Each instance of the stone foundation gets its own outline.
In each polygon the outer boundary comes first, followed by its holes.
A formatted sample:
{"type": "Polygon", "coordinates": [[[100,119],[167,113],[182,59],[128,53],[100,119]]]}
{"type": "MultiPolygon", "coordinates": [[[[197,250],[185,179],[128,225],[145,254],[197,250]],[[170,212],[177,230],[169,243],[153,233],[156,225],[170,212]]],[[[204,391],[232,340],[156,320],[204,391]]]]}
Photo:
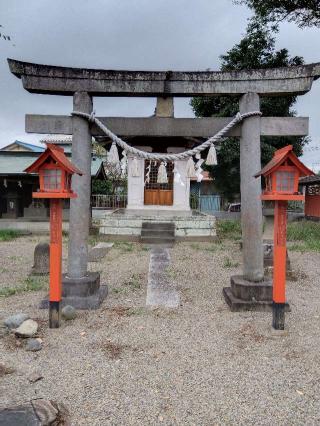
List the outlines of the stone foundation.
{"type": "Polygon", "coordinates": [[[155,223],[170,222],[175,224],[175,240],[213,241],[217,237],[216,230],[216,217],[200,213],[198,214],[193,214],[190,212],[185,212],[181,215],[176,212],[165,213],[165,212],[160,213],[152,212],[149,215],[144,212],[128,213],[119,211],[100,219],[95,225],[99,227],[99,233],[113,239],[122,239],[139,240],[141,235],[142,225],[144,222],[155,223]]]}
{"type": "MultiPolygon", "coordinates": [[[[65,274],[63,274],[62,281],[62,296],[61,307],[68,305],[70,305],[79,310],[89,310],[98,309],[108,294],[108,287],[105,285],[100,285],[100,274],[96,272],[88,272],[86,276],[80,279],[70,278],[65,274]]],[[[45,309],[49,308],[49,303],[48,298],[41,301],[40,308],[45,309]]]]}
{"type": "MultiPolygon", "coordinates": [[[[231,287],[225,287],[223,290],[223,294],[226,301],[232,311],[272,311],[272,280],[266,280],[259,282],[251,282],[243,278],[243,276],[231,276],[231,287]]],[[[289,311],[290,309],[288,304],[286,304],[286,310],[289,311]]]]}

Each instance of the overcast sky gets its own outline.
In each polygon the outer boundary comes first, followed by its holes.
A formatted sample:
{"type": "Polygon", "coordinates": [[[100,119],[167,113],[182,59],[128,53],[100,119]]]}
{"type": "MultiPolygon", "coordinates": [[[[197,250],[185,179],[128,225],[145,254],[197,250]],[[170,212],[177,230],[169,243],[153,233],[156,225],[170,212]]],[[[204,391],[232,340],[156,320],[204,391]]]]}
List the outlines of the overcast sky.
{"type": "MultiPolygon", "coordinates": [[[[0,22],[3,32],[11,35],[12,42],[0,41],[0,147],[8,144],[17,139],[29,142],[37,142],[42,136],[24,134],[24,117],[25,113],[69,114],[72,109],[72,97],[30,94],[23,89],[21,81],[9,73],[6,57],[37,63],[91,68],[151,70],[219,70],[219,55],[223,54],[237,43],[245,32],[247,19],[251,15],[247,7],[232,4],[231,0],[56,0],[0,0],[0,22]]],[[[277,48],[287,47],[291,55],[302,55],[306,63],[320,62],[320,29],[299,29],[295,24],[282,24],[277,40],[277,48]]],[[[150,116],[154,111],[155,99],[123,98],[94,98],[94,107],[98,115],[121,116],[150,116]]],[[[310,134],[312,138],[311,146],[320,146],[320,79],[314,83],[312,92],[299,98],[295,108],[300,116],[310,116],[310,134]]],[[[175,99],[175,115],[179,117],[193,116],[188,99],[175,99]]],[[[320,151],[307,151],[303,158],[309,166],[320,169],[320,151]]]]}

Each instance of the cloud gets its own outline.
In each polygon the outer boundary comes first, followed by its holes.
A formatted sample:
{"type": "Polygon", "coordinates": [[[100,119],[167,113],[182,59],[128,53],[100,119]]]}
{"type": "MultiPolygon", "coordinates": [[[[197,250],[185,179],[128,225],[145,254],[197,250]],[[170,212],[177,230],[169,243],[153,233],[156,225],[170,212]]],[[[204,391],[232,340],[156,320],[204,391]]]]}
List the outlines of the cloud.
{"type": "MultiPolygon", "coordinates": [[[[49,96],[30,94],[23,90],[21,82],[9,73],[6,58],[11,57],[32,62],[69,66],[115,69],[178,70],[219,69],[219,55],[223,54],[237,42],[244,33],[249,12],[246,7],[234,5],[231,0],[160,0],[156,1],[144,0],[81,0],[54,0],[30,0],[26,2],[11,0],[0,4],[1,23],[12,37],[13,43],[2,41],[0,45],[0,147],[24,135],[24,114],[29,113],[68,114],[72,109],[72,99],[68,97],[49,96]]],[[[307,63],[320,61],[315,39],[320,39],[320,29],[300,30],[293,24],[283,24],[278,39],[278,47],[288,47],[291,54],[304,56],[307,63]]],[[[100,115],[150,116],[154,111],[155,99],[101,98],[94,101],[96,111],[100,115]]],[[[320,92],[320,84],[315,82],[312,92],[298,100],[297,109],[301,115],[311,115],[311,136],[320,141],[320,122],[317,118],[320,92]]],[[[176,99],[175,104],[176,116],[193,116],[187,99],[176,99]]],[[[40,139],[34,134],[32,141],[40,139]]]]}

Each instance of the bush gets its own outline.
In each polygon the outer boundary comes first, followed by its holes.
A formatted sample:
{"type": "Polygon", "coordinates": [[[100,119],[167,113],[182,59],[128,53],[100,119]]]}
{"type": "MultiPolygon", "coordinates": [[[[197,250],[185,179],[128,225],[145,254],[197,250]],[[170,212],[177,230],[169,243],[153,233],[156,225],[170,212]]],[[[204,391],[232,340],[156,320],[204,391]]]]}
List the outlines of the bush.
{"type": "Polygon", "coordinates": [[[293,222],[288,224],[287,231],[287,240],[297,242],[289,248],[293,250],[304,252],[305,251],[315,251],[320,252],[320,223],[316,222],[304,221],[299,222],[293,222]]]}
{"type": "Polygon", "coordinates": [[[238,239],[240,239],[242,234],[241,231],[241,224],[240,220],[218,220],[217,223],[217,233],[219,238],[238,239]]]}
{"type": "Polygon", "coordinates": [[[9,241],[14,239],[18,237],[19,236],[19,232],[15,230],[11,229],[3,229],[5,230],[0,230],[0,241],[9,241]]]}

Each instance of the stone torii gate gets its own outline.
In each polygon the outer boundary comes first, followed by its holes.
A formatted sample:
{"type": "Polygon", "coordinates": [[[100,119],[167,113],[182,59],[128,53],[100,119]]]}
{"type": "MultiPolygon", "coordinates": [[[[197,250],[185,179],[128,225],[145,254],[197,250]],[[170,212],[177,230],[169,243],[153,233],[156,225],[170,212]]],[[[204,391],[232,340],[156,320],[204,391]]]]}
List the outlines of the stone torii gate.
{"type": "MultiPolygon", "coordinates": [[[[93,110],[92,98],[96,96],[153,97],[157,98],[233,95],[240,96],[240,113],[260,110],[260,96],[303,95],[311,89],[313,81],[320,77],[320,63],[284,68],[222,72],[123,71],[74,68],[34,64],[8,59],[10,71],[22,80],[23,87],[30,93],[73,96],[73,110],[90,114],[93,110]]],[[[225,292],[225,296],[232,309],[237,309],[242,301],[250,310],[249,301],[255,300],[255,307],[259,309],[259,304],[264,305],[263,295],[266,287],[272,285],[264,280],[262,232],[261,184],[260,179],[255,179],[254,174],[261,169],[260,136],[303,136],[308,134],[308,118],[280,117],[262,117],[256,116],[247,119],[240,125],[231,130],[227,136],[240,136],[240,155],[243,251],[243,276],[231,278],[232,289],[225,292]]],[[[74,179],[74,189],[78,194],[78,198],[71,201],[68,270],[63,283],[65,301],[79,308],[97,308],[106,294],[99,288],[100,274],[87,272],[87,242],[89,227],[91,136],[103,135],[98,128],[82,118],[67,116],[26,115],[26,131],[32,133],[57,134],[72,134],[72,155],[74,164],[83,171],[84,175],[74,179]]],[[[158,117],[142,118],[106,117],[100,119],[111,130],[120,137],[133,136],[157,136],[210,137],[227,124],[232,118],[170,118],[158,117]]]]}

